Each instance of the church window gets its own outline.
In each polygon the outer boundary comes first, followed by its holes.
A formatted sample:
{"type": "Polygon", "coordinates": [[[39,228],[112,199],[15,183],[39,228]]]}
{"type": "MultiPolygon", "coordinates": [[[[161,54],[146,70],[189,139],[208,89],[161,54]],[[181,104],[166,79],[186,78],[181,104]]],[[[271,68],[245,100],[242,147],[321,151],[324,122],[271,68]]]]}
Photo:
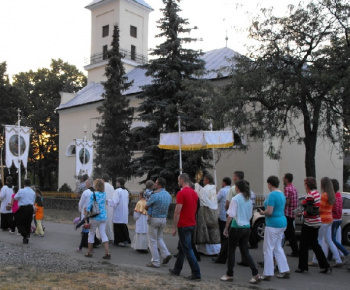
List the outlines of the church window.
{"type": "Polygon", "coordinates": [[[130,26],[130,36],[136,38],[137,38],[137,27],[133,26],[130,26]]]}
{"type": "Polygon", "coordinates": [[[131,60],[136,60],[136,46],[132,45],[131,46],[131,60]]]}
{"type": "Polygon", "coordinates": [[[102,37],[107,37],[109,34],[109,25],[106,25],[102,27],[102,37]]]}
{"type": "Polygon", "coordinates": [[[103,48],[103,54],[102,57],[103,55],[103,60],[108,59],[108,49],[107,45],[104,45],[103,48]]]}

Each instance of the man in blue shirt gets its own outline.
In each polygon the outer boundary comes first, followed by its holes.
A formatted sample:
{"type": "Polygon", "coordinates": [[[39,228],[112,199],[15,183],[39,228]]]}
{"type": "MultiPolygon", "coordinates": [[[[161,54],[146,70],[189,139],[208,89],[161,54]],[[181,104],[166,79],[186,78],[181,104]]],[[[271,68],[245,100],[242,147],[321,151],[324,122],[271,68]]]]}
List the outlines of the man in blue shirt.
{"type": "Polygon", "coordinates": [[[17,212],[17,227],[19,232],[23,237],[23,243],[28,245],[31,230],[31,226],[34,210],[35,196],[35,192],[31,189],[30,185],[31,185],[30,179],[24,179],[24,188],[19,190],[17,194],[15,195],[14,200],[18,200],[18,204],[19,208],[17,212]]]}
{"type": "Polygon", "coordinates": [[[149,226],[148,233],[149,248],[152,255],[152,259],[147,265],[147,267],[160,268],[160,259],[158,249],[159,248],[161,256],[164,258],[162,264],[167,264],[172,257],[165,244],[163,238],[163,231],[166,224],[166,218],[168,214],[169,206],[171,202],[171,197],[169,193],[165,190],[166,182],[164,178],[160,177],[155,181],[155,187],[156,191],[151,196],[147,203],[145,208],[149,211],[149,218],[148,222],[149,226]]]}

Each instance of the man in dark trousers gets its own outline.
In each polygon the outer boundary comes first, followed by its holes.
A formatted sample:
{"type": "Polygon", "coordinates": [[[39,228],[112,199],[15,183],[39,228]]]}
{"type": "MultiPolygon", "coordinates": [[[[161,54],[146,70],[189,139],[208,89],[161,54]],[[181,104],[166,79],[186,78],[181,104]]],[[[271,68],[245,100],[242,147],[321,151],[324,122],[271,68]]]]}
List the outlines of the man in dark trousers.
{"type": "Polygon", "coordinates": [[[19,208],[17,212],[17,227],[20,234],[22,235],[24,244],[28,244],[31,230],[31,226],[34,210],[35,196],[35,192],[31,189],[30,185],[31,185],[30,179],[24,179],[24,188],[19,190],[17,194],[15,195],[14,200],[18,200],[18,204],[19,208]]]}
{"type": "Polygon", "coordinates": [[[198,197],[197,193],[190,187],[190,180],[188,174],[184,173],[179,176],[178,180],[180,188],[183,188],[177,193],[176,200],[176,206],[174,214],[173,237],[178,231],[179,241],[179,252],[173,269],[169,269],[169,272],[174,275],[179,276],[182,269],[185,257],[189,263],[192,274],[186,278],[192,280],[201,280],[201,274],[199,266],[192,247],[192,237],[194,229],[196,225],[196,217],[195,217],[197,209],[198,197]]]}

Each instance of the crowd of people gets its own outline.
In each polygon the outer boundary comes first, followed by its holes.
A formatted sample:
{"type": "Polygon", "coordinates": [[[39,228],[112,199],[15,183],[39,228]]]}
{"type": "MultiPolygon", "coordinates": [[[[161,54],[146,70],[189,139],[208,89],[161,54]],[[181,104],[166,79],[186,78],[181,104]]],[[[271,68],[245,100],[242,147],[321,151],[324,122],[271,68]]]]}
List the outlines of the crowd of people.
{"type": "MultiPolygon", "coordinates": [[[[290,172],[283,176],[284,189],[280,190],[280,179],[276,176],[269,176],[266,181],[269,193],[264,202],[264,206],[256,208],[265,218],[266,225],[264,234],[263,249],[264,261],[256,263],[264,268],[261,275],[248,250],[258,248],[258,238],[252,229],[252,219],[255,208],[255,195],[242,171],[235,171],[232,180],[228,177],[222,179],[221,188],[218,192],[211,174],[199,175],[193,183],[185,172],[177,178],[180,189],[177,193],[173,219],[172,235],[179,237],[175,264],[168,272],[179,277],[186,257],[191,269],[190,280],[201,280],[201,273],[199,265],[200,254],[211,255],[214,263],[227,264],[226,274],[221,277],[220,281],[233,281],[237,245],[242,259],[237,265],[250,267],[252,276],[249,282],[253,284],[270,280],[278,270],[277,278],[288,279],[291,272],[284,249],[284,241],[288,240],[291,252],[286,255],[300,259],[295,273],[304,273],[312,266],[318,266],[322,274],[331,273],[334,267],[340,267],[350,261],[350,254],[336,237],[342,221],[342,198],[337,180],[324,177],[320,180],[320,191],[317,190],[317,180],[313,177],[304,178],[305,196],[300,207],[298,203],[298,192],[293,183],[293,176],[290,172]],[[295,217],[302,217],[303,221],[299,246],[295,234],[295,217]],[[315,254],[309,262],[308,255],[310,247],[315,254]]],[[[83,247],[87,247],[86,258],[93,257],[93,247],[102,242],[105,251],[103,259],[111,259],[110,244],[120,247],[130,246],[140,253],[151,253],[151,258],[146,267],[157,268],[168,263],[173,257],[163,239],[163,233],[166,226],[172,197],[166,189],[166,180],[160,176],[154,182],[150,180],[146,182],[146,188],[141,191],[133,213],[135,224],[135,234],[131,242],[128,226],[130,193],[125,186],[125,178],[117,178],[116,190],[109,181],[110,177],[104,173],[101,178],[93,179],[85,175],[78,189],[80,194],[79,209],[81,216],[74,221],[75,230],[81,227],[81,242],[76,251],[81,252],[83,247]]],[[[23,238],[23,244],[28,244],[32,228],[33,217],[36,225],[34,234],[44,238],[44,229],[42,223],[44,212],[43,199],[39,188],[32,188],[29,179],[24,180],[24,188],[19,190],[12,183],[12,179],[9,175],[0,193],[1,230],[15,233],[15,228],[23,238]]]]}

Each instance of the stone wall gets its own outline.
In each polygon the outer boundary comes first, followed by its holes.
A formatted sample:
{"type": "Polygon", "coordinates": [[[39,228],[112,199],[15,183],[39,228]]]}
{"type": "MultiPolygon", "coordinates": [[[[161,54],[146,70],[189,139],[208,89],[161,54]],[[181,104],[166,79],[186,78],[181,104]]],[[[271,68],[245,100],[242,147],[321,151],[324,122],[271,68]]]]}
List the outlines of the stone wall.
{"type": "MultiPolygon", "coordinates": [[[[44,197],[44,207],[48,209],[68,210],[71,211],[78,211],[78,206],[79,200],[77,199],[68,199],[56,198],[44,197]]],[[[168,217],[170,219],[172,219],[174,214],[175,205],[177,205],[175,203],[171,203],[169,208],[168,217]]],[[[133,201],[129,203],[129,215],[132,216],[134,208],[135,208],[136,202],[133,201]]]]}

